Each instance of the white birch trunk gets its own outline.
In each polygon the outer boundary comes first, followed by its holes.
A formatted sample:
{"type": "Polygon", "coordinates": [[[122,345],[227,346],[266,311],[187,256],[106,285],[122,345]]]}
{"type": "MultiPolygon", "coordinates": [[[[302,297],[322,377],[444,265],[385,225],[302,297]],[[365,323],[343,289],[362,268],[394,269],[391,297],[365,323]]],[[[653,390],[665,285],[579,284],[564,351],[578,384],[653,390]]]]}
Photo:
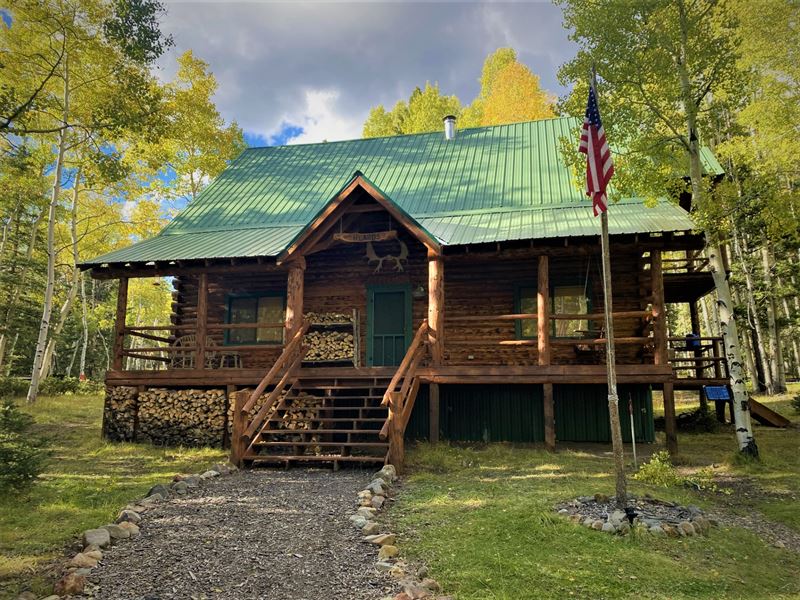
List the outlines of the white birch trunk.
{"type": "MultiPolygon", "coordinates": [[[[27,395],[27,403],[34,403],[38,394],[41,371],[48,338],[50,321],[52,311],[55,281],[55,262],[56,258],[55,241],[55,230],[56,212],[61,190],[61,182],[67,139],[67,128],[63,127],[60,131],[54,180],[48,212],[47,255],[47,276],[43,309],[31,373],[31,380],[27,395]]],[[[64,75],[64,96],[63,119],[65,126],[69,118],[69,76],[68,57],[66,57],[64,75]]]]}
{"type": "Polygon", "coordinates": [[[769,334],[769,351],[771,359],[770,367],[774,393],[784,393],[786,389],[785,375],[782,346],[776,319],[776,307],[772,277],[772,262],[766,240],[761,249],[763,274],[767,295],[766,303],[767,323],[769,334]]]}
{"type": "Polygon", "coordinates": [[[85,274],[81,271],[80,278],[80,289],[82,312],[82,337],[80,357],[79,368],[79,380],[85,380],[85,371],[87,350],[89,337],[87,301],[85,287],[85,274]]]}
{"type": "MultiPolygon", "coordinates": [[[[751,270],[747,262],[745,241],[739,238],[735,224],[732,229],[734,242],[734,248],[741,264],[745,278],[747,306],[756,340],[754,347],[754,357],[761,363],[764,381],[763,385],[769,395],[774,395],[774,385],[771,373],[771,368],[765,350],[766,345],[765,341],[766,337],[763,331],[757,309],[757,304],[755,298],[755,286],[751,270]]],[[[758,384],[757,371],[753,378],[753,382],[758,384]]],[[[757,384],[755,389],[759,389],[757,384]]]]}
{"type": "Polygon", "coordinates": [[[59,312],[59,318],[48,340],[42,364],[40,379],[44,379],[50,375],[53,360],[58,339],[71,312],[77,293],[80,275],[80,271],[77,265],[79,261],[78,252],[77,218],[78,212],[78,201],[80,190],[81,169],[79,168],[76,173],[72,194],[70,229],[73,264],[70,285],[66,298],[59,312]]]}

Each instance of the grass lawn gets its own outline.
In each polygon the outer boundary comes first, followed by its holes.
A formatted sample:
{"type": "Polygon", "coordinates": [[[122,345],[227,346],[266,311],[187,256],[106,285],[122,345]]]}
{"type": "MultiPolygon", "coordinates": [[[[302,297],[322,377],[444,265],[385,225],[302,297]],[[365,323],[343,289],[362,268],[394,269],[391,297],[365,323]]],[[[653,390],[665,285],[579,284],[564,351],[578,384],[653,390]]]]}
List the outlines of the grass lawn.
{"type": "Polygon", "coordinates": [[[41,595],[52,593],[53,574],[45,568],[48,562],[64,554],[64,549],[81,531],[113,521],[118,511],[132,500],[142,495],[155,483],[168,481],[176,472],[198,472],[227,457],[222,450],[206,449],[159,448],[148,445],[108,443],[100,438],[103,399],[99,396],[40,397],[34,407],[26,408],[37,420],[37,433],[49,440],[52,456],[42,476],[29,490],[17,495],[0,497],[0,597],[14,597],[23,587],[41,595]]]}
{"type": "MultiPolygon", "coordinates": [[[[613,494],[610,456],[592,451],[562,450],[554,455],[537,448],[496,445],[469,447],[422,444],[408,453],[408,476],[389,515],[400,538],[402,552],[427,564],[431,574],[458,600],[557,598],[800,598],[800,555],[789,550],[775,548],[744,529],[728,526],[713,530],[708,538],[660,539],[649,535],[621,537],[602,534],[572,524],[554,513],[553,506],[560,501],[597,492],[613,494]]],[[[746,479],[765,493],[743,500],[743,510],[753,507],[773,519],[800,530],[800,432],[757,428],[756,436],[763,458],[759,464],[737,461],[733,435],[730,431],[713,434],[679,436],[681,470],[689,471],[712,467],[714,474],[746,479]]],[[[630,493],[642,495],[645,491],[664,499],[710,508],[723,498],[725,507],[737,496],[696,492],[686,488],[659,488],[629,480],[630,493]]],[[[793,418],[787,401],[779,400],[767,404],[793,418]]]]}

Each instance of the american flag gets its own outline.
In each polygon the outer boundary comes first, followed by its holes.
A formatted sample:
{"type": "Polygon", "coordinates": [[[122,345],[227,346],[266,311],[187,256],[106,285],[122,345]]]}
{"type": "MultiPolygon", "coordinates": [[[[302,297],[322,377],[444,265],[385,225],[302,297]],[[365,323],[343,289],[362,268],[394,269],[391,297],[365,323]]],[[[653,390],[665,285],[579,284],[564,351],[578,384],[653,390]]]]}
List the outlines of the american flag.
{"type": "Polygon", "coordinates": [[[607,210],[607,202],[606,189],[609,182],[614,173],[614,166],[599,113],[594,85],[592,84],[589,91],[588,103],[581,133],[579,151],[587,155],[586,194],[592,199],[595,216],[607,210]]]}

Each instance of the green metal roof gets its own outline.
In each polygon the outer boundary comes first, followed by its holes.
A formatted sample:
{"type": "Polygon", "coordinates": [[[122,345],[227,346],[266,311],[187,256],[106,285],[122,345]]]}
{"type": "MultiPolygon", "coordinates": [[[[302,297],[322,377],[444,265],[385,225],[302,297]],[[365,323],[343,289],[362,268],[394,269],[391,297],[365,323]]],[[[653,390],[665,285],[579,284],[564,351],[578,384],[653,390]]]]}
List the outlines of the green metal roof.
{"type": "MultiPolygon", "coordinates": [[[[560,139],[574,137],[579,123],[570,117],[462,130],[449,142],[441,132],[317,144],[248,148],[157,236],[88,261],[85,265],[198,259],[273,256],[279,254],[333,196],[347,184],[359,171],[445,245],[598,234],[599,228],[588,200],[576,185],[560,154],[560,139]]],[[[609,210],[609,227],[611,234],[690,230],[696,227],[683,209],[665,201],[650,209],[639,200],[624,200],[609,210]]],[[[703,157],[707,169],[713,172],[719,165],[710,152],[703,157]]]]}

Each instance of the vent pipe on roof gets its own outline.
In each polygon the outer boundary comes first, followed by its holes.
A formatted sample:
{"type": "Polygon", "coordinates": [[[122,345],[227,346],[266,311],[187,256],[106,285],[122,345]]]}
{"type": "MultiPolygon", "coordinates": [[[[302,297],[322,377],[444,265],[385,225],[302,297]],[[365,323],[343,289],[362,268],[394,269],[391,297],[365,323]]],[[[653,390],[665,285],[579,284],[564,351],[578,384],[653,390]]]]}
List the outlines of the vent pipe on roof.
{"type": "Polygon", "coordinates": [[[453,115],[448,115],[443,118],[444,124],[444,131],[446,140],[452,140],[455,138],[456,130],[456,117],[453,115]]]}

